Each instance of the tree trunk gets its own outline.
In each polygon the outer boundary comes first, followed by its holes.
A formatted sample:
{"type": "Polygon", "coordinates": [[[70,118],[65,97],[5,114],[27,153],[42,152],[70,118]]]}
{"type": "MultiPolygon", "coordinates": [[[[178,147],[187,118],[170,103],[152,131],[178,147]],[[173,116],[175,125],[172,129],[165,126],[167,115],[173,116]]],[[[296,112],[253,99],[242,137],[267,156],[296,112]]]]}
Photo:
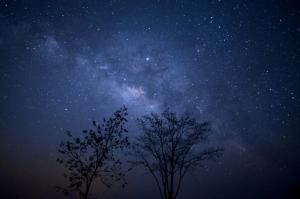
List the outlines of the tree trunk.
{"type": "Polygon", "coordinates": [[[84,196],[84,198],[82,199],[88,199],[89,192],[91,184],[91,182],[87,184],[86,189],[84,196]]]}

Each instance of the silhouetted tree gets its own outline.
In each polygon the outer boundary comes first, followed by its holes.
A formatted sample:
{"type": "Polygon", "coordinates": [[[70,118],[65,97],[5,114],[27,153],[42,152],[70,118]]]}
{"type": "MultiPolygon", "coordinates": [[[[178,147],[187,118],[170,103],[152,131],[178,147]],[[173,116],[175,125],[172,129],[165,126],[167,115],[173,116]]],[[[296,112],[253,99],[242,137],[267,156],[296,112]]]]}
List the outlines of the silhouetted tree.
{"type": "Polygon", "coordinates": [[[126,183],[125,178],[125,174],[122,170],[122,161],[116,156],[116,150],[128,147],[129,143],[127,135],[124,135],[128,132],[124,126],[127,121],[127,108],[123,107],[115,112],[108,120],[103,119],[102,125],[93,120],[93,129],[83,131],[83,135],[80,137],[76,137],[69,131],[67,131],[68,139],[69,140],[61,142],[59,152],[62,156],[56,160],[60,163],[69,171],[64,175],[68,180],[68,186],[64,188],[57,188],[67,195],[73,192],[77,192],[81,198],[86,199],[92,194],[89,193],[93,182],[97,179],[100,179],[107,187],[111,186],[114,181],[123,181],[123,187],[126,183]]]}
{"type": "Polygon", "coordinates": [[[177,117],[176,114],[169,111],[166,111],[161,114],[150,114],[139,119],[139,123],[142,133],[132,145],[132,150],[131,154],[134,159],[131,163],[135,166],[141,166],[147,169],[153,177],[159,190],[160,195],[162,199],[176,199],[178,195],[183,179],[187,173],[201,164],[203,160],[205,160],[217,157],[221,154],[223,150],[219,148],[211,148],[201,149],[200,142],[207,140],[208,133],[211,131],[209,123],[207,122],[200,123],[186,114],[185,116],[177,117]]]}

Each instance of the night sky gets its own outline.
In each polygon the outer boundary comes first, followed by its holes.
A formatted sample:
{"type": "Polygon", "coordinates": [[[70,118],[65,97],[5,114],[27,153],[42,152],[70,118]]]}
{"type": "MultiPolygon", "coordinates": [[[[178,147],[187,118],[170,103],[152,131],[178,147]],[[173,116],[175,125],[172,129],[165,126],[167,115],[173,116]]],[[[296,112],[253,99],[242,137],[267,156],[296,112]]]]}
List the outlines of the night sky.
{"type": "MultiPolygon", "coordinates": [[[[63,184],[62,167],[55,162],[60,141],[66,138],[64,131],[69,130],[79,135],[82,129],[90,128],[92,119],[101,120],[123,105],[128,106],[130,138],[139,134],[135,119],[150,112],[159,112],[168,108],[179,113],[188,112],[198,119],[211,121],[213,130],[209,144],[225,148],[224,156],[215,162],[209,162],[202,168],[193,172],[186,180],[180,195],[181,199],[266,198],[284,198],[300,186],[300,87],[300,10],[295,1],[265,0],[213,0],[209,1],[175,0],[130,1],[120,0],[56,0],[51,1],[25,0],[0,0],[0,171],[0,196],[6,198],[42,199],[63,198],[61,194],[55,192],[55,186],[63,184]]],[[[159,196],[152,178],[143,171],[135,171],[130,174],[128,187],[124,190],[117,184],[110,190],[99,184],[94,192],[99,198],[154,199],[159,196]]]]}

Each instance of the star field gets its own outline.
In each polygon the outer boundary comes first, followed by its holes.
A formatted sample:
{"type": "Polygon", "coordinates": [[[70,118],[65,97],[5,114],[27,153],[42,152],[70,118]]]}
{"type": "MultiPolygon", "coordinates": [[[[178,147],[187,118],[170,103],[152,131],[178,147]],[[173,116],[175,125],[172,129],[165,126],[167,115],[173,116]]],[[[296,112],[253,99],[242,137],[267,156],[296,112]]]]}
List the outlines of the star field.
{"type": "MultiPolygon", "coordinates": [[[[62,0],[45,1],[1,0],[0,5],[0,89],[0,128],[1,132],[0,151],[0,176],[6,180],[0,184],[5,196],[16,198],[59,198],[53,187],[59,183],[61,170],[55,162],[58,144],[64,137],[64,131],[68,129],[78,133],[82,130],[89,127],[93,119],[100,119],[125,104],[128,108],[130,118],[128,126],[132,137],[140,133],[134,123],[139,116],[152,112],[159,112],[168,108],[179,113],[190,112],[197,118],[211,121],[213,126],[212,144],[224,147],[225,155],[215,164],[209,164],[190,176],[183,188],[183,198],[262,198],[283,198],[299,184],[299,126],[300,47],[299,42],[300,29],[299,20],[300,10],[294,1],[270,0],[266,1],[250,0],[235,1],[227,0],[193,1],[180,0],[126,1],[62,0]]],[[[141,193],[156,193],[155,188],[144,174],[132,174],[128,188],[123,192],[116,187],[111,190],[101,189],[99,195],[108,198],[139,198],[141,193]]],[[[156,198],[150,195],[145,198],[156,198]]]]}

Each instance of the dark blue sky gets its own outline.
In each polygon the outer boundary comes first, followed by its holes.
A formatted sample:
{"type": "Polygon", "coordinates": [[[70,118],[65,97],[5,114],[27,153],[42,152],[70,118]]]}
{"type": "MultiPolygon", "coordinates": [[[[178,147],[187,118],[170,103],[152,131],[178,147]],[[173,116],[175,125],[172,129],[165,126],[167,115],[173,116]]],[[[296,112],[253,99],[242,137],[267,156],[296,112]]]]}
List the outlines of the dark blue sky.
{"type": "MultiPolygon", "coordinates": [[[[210,199],[233,198],[282,198],[292,190],[299,186],[300,145],[299,124],[300,46],[299,42],[300,30],[300,10],[295,1],[265,0],[225,0],[197,1],[179,0],[133,1],[65,0],[49,1],[1,0],[0,5],[0,109],[0,163],[1,191],[8,198],[58,198],[53,187],[62,182],[60,165],[55,162],[59,142],[65,138],[63,132],[67,129],[79,134],[82,129],[89,128],[92,120],[107,116],[123,104],[129,107],[130,120],[128,124],[132,137],[140,133],[135,125],[135,119],[150,112],[159,112],[167,108],[180,113],[187,111],[202,120],[211,120],[214,131],[211,137],[211,144],[225,147],[225,155],[216,163],[210,163],[205,167],[194,172],[186,181],[180,198],[189,199],[206,198],[210,199]]],[[[108,198],[143,198],[157,198],[158,194],[150,176],[136,171],[130,175],[128,189],[122,191],[119,185],[108,191],[100,185],[97,191],[108,198]]]]}

